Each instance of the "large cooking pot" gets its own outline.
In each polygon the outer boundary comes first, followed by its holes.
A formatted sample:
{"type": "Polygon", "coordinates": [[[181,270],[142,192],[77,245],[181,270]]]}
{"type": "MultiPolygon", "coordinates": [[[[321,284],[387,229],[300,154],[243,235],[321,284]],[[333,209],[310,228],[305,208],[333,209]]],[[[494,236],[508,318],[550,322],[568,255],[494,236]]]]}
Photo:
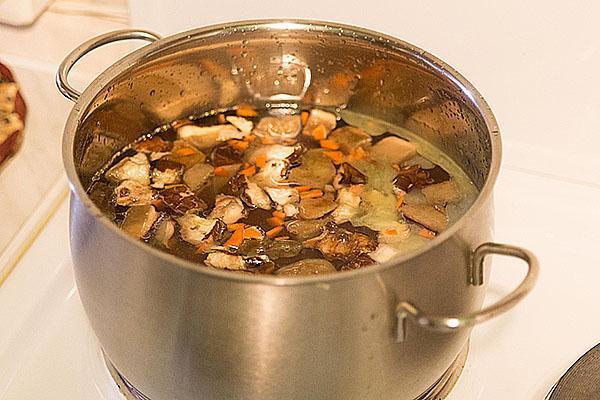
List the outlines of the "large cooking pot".
{"type": "Polygon", "coordinates": [[[92,326],[109,360],[136,391],[153,400],[190,399],[388,399],[401,400],[432,398],[467,345],[471,327],[512,307],[531,290],[538,271],[536,258],[523,248],[489,243],[492,237],[492,190],[499,168],[501,147],[497,124],[487,104],[473,86],[452,68],[430,54],[398,39],[360,28],[314,21],[269,20],[240,22],[198,29],[161,39],[149,32],[128,30],[109,33],[86,42],[68,56],[58,71],[57,82],[62,93],[76,103],[66,123],[63,146],[65,167],[72,187],[70,231],[72,254],[79,293],[92,326]],[[408,129],[438,146],[462,166],[480,190],[479,198],[458,222],[422,249],[380,266],[318,277],[248,276],[199,266],[160,251],[125,235],[94,205],[86,193],[92,174],[124,145],[161,124],[196,112],[250,102],[272,108],[283,105],[334,106],[366,114],[408,129]],[[83,93],[78,93],[67,81],[69,70],[80,57],[100,45],[123,39],[143,39],[154,43],[134,51],[104,71],[83,93]],[[521,285],[497,303],[482,310],[489,254],[507,255],[524,260],[529,269],[521,285]]]}

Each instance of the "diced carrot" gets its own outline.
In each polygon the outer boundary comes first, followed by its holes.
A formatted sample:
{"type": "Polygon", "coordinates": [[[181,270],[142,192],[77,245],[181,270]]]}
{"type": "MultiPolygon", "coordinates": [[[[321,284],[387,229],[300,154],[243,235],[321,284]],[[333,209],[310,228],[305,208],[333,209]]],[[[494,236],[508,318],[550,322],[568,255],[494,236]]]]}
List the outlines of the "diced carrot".
{"type": "Polygon", "coordinates": [[[423,228],[418,232],[418,235],[423,237],[425,238],[432,239],[436,237],[436,233],[427,229],[423,228]]]}
{"type": "Polygon", "coordinates": [[[241,170],[240,173],[247,176],[253,176],[256,172],[256,168],[254,165],[250,165],[250,166],[241,170]]]}
{"type": "Polygon", "coordinates": [[[283,226],[277,226],[266,232],[267,237],[272,238],[273,238],[283,231],[283,226]]]}
{"type": "Polygon", "coordinates": [[[279,218],[283,220],[285,219],[286,215],[283,211],[276,210],[272,212],[273,217],[279,218]]]}
{"type": "Polygon", "coordinates": [[[224,114],[218,114],[218,115],[217,119],[219,124],[224,124],[226,123],[226,119],[224,114]]]}
{"type": "Polygon", "coordinates": [[[255,160],[256,166],[260,167],[258,168],[263,168],[266,164],[267,159],[266,156],[267,155],[258,155],[255,160]]]}
{"type": "Polygon", "coordinates": [[[188,147],[183,147],[185,148],[181,148],[173,152],[177,155],[183,156],[192,155],[197,153],[198,152],[193,149],[188,147]]]}
{"type": "Polygon", "coordinates": [[[311,199],[318,198],[323,196],[323,191],[319,189],[315,189],[310,191],[301,193],[300,196],[301,199],[311,199]]]}
{"type": "Polygon", "coordinates": [[[282,236],[274,238],[274,240],[278,241],[285,240],[289,239],[289,236],[282,236]]]}
{"type": "Polygon", "coordinates": [[[266,221],[270,226],[280,226],[284,224],[284,220],[282,218],[276,217],[275,216],[273,217],[267,218],[266,221]]]}
{"type": "Polygon", "coordinates": [[[252,142],[256,139],[256,135],[252,134],[246,136],[245,135],[244,140],[248,142],[252,142]]]}
{"type": "Polygon", "coordinates": [[[309,116],[309,112],[307,111],[302,111],[301,114],[301,122],[304,127],[307,124],[309,116]]]}
{"type": "Polygon", "coordinates": [[[214,168],[214,174],[217,176],[226,176],[227,174],[227,169],[221,166],[219,166],[214,168]]]}
{"type": "Polygon", "coordinates": [[[237,150],[242,152],[246,150],[249,146],[249,142],[248,142],[241,140],[229,140],[227,143],[232,147],[237,150]]]}
{"type": "Polygon", "coordinates": [[[338,150],[340,147],[336,142],[330,139],[322,139],[324,140],[320,140],[320,146],[325,149],[334,150],[338,150]]]}
{"type": "Polygon", "coordinates": [[[300,193],[309,191],[313,188],[310,186],[298,186],[294,188],[300,193]]]}
{"type": "Polygon", "coordinates": [[[327,135],[327,131],[325,126],[322,124],[320,124],[313,130],[312,135],[316,140],[321,140],[326,139],[327,135]]]}
{"type": "Polygon", "coordinates": [[[246,104],[240,104],[236,110],[236,114],[241,117],[255,117],[259,114],[258,113],[254,107],[250,105],[246,104]]]}
{"type": "Polygon", "coordinates": [[[326,151],[322,153],[332,160],[334,164],[340,164],[343,162],[344,158],[344,154],[340,151],[326,151]]]}
{"type": "Polygon", "coordinates": [[[266,136],[261,139],[261,143],[266,145],[275,144],[275,142],[272,137],[266,136]]]}
{"type": "Polygon", "coordinates": [[[231,224],[227,225],[227,229],[232,232],[240,228],[240,227],[243,228],[245,227],[245,224],[241,223],[233,223],[235,224],[231,224]]]}
{"type": "Polygon", "coordinates": [[[398,235],[398,230],[393,228],[388,228],[390,229],[384,229],[384,234],[389,235],[398,235]]]}
{"type": "Polygon", "coordinates": [[[242,243],[244,239],[244,227],[240,225],[233,233],[229,239],[225,242],[224,246],[227,247],[232,247],[236,248],[240,246],[242,243]]]}
{"type": "Polygon", "coordinates": [[[244,238],[251,239],[262,239],[263,235],[262,231],[258,228],[254,226],[251,226],[244,229],[244,238]]]}

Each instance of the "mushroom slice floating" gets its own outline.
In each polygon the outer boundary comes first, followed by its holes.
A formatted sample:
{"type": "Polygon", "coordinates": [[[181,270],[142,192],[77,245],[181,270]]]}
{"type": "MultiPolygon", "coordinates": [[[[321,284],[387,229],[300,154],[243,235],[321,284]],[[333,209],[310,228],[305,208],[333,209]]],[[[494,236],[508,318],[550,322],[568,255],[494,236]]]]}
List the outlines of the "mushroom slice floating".
{"type": "Polygon", "coordinates": [[[217,223],[217,219],[209,219],[203,218],[193,213],[187,213],[176,219],[178,224],[180,225],[180,235],[183,240],[193,245],[198,245],[202,243],[204,239],[208,237],[215,227],[217,223]]]}
{"type": "Polygon", "coordinates": [[[408,193],[412,188],[422,188],[425,186],[446,181],[450,179],[450,174],[441,167],[437,165],[430,169],[424,169],[417,165],[413,165],[401,168],[399,172],[393,181],[394,187],[408,193]]]}
{"type": "Polygon", "coordinates": [[[310,199],[304,199],[300,201],[299,206],[299,216],[304,219],[316,219],[322,217],[332,211],[337,207],[337,203],[330,199],[325,197],[310,199]]]}
{"type": "Polygon", "coordinates": [[[145,238],[152,227],[159,217],[159,214],[152,205],[141,205],[137,206],[134,206],[128,209],[121,225],[122,230],[129,235],[137,239],[145,238]]]}
{"type": "Polygon", "coordinates": [[[254,125],[252,121],[248,120],[245,118],[237,116],[226,116],[225,118],[227,122],[228,122],[234,126],[240,131],[245,134],[249,134],[252,130],[254,125]]]}
{"type": "Polygon", "coordinates": [[[283,206],[291,204],[298,203],[300,199],[299,193],[297,189],[292,188],[282,187],[265,187],[265,190],[272,200],[279,205],[283,206]]]}
{"type": "Polygon", "coordinates": [[[299,115],[283,115],[285,116],[273,117],[263,117],[255,127],[254,132],[258,137],[268,137],[279,143],[295,143],[295,139],[302,129],[301,119],[299,115]]]}
{"type": "Polygon", "coordinates": [[[213,166],[215,167],[231,165],[241,163],[243,154],[239,151],[226,144],[219,144],[213,148],[210,154],[210,158],[213,166]]]}
{"type": "Polygon", "coordinates": [[[175,185],[166,188],[160,192],[159,196],[167,206],[176,214],[184,214],[188,212],[195,212],[204,211],[207,207],[206,203],[192,192],[184,185],[175,185]]]}
{"type": "Polygon", "coordinates": [[[221,252],[212,252],[214,253],[209,253],[205,261],[207,265],[215,268],[231,270],[244,270],[246,266],[244,259],[240,256],[233,255],[221,252]]]}
{"type": "Polygon", "coordinates": [[[248,200],[245,202],[254,207],[259,208],[265,210],[271,210],[271,199],[263,189],[255,183],[251,182],[247,182],[247,186],[244,192],[244,197],[248,200]]]}
{"type": "Polygon", "coordinates": [[[424,204],[406,204],[401,207],[401,211],[406,218],[415,222],[434,232],[438,233],[446,229],[448,223],[448,219],[445,213],[430,205],[424,204]]]}
{"type": "Polygon", "coordinates": [[[155,192],[148,186],[132,180],[125,180],[114,190],[116,204],[122,206],[145,205],[150,204],[154,198],[155,192]]]}
{"type": "Polygon", "coordinates": [[[370,148],[370,153],[373,159],[386,160],[393,164],[399,164],[417,155],[416,146],[412,143],[398,137],[392,136],[385,138],[378,142],[370,148]]]}
{"type": "Polygon", "coordinates": [[[369,255],[365,254],[361,254],[353,259],[349,261],[340,268],[340,271],[348,271],[363,268],[371,265],[375,263],[376,261],[372,259],[369,255]]]}
{"type": "Polygon", "coordinates": [[[421,191],[429,203],[434,204],[444,204],[457,202],[462,199],[462,195],[459,190],[457,184],[453,180],[449,180],[444,182],[427,186],[421,189],[421,191]]]}
{"type": "Polygon", "coordinates": [[[264,166],[257,174],[252,177],[251,181],[255,183],[261,187],[265,189],[269,187],[277,187],[282,185],[285,180],[285,175],[287,174],[288,164],[285,160],[271,160],[266,162],[264,166]]]}
{"type": "Polygon", "coordinates": [[[154,235],[154,237],[158,243],[167,248],[169,248],[169,241],[173,236],[175,232],[175,223],[170,217],[166,217],[161,219],[157,224],[154,235]]]}
{"type": "Polygon", "coordinates": [[[235,223],[246,216],[247,213],[241,200],[236,197],[221,194],[216,197],[214,209],[210,213],[209,217],[214,219],[218,218],[227,224],[231,224],[235,223]]]}
{"type": "Polygon", "coordinates": [[[329,134],[335,128],[337,124],[337,118],[335,114],[321,110],[317,109],[311,109],[306,125],[303,130],[303,133],[306,135],[314,136],[315,130],[319,129],[323,129],[323,134],[324,136],[319,139],[325,139],[329,134]]]}
{"type": "Polygon", "coordinates": [[[333,186],[337,189],[341,188],[343,184],[344,185],[367,184],[367,176],[350,164],[346,162],[343,162],[338,169],[338,170],[333,182],[333,186]]]}
{"type": "Polygon", "coordinates": [[[124,158],[106,172],[105,176],[110,182],[117,183],[126,180],[132,180],[144,185],[150,185],[150,165],[147,156],[142,153],[137,153],[136,155],[124,158]]]}
{"type": "Polygon", "coordinates": [[[335,267],[328,261],[321,259],[304,259],[285,266],[275,271],[275,275],[288,276],[297,276],[320,275],[336,272],[335,267]]]}
{"type": "MultiPolygon", "coordinates": [[[[361,202],[360,191],[353,188],[351,189],[347,188],[343,188],[338,191],[337,204],[338,202],[338,207],[332,212],[333,219],[337,224],[341,224],[345,222],[349,221],[358,215],[362,211],[360,207],[361,202]]],[[[360,186],[359,189],[363,189],[360,186]]]]}
{"type": "Polygon", "coordinates": [[[211,179],[214,175],[214,169],[211,165],[204,163],[198,163],[190,168],[184,173],[183,177],[183,181],[192,191],[197,192],[201,190],[209,183],[211,179]]]}
{"type": "Polygon", "coordinates": [[[222,125],[205,126],[189,125],[184,125],[177,129],[177,133],[178,137],[189,142],[200,149],[204,149],[213,146],[216,142],[225,141],[232,139],[243,139],[247,134],[239,131],[235,126],[228,124],[222,125]]]}
{"type": "Polygon", "coordinates": [[[372,137],[362,129],[351,126],[344,126],[333,131],[330,135],[330,139],[339,144],[340,150],[346,153],[349,153],[356,149],[370,144],[372,137]]]}
{"type": "Polygon", "coordinates": [[[287,223],[286,228],[287,230],[292,236],[301,241],[314,238],[322,234],[324,231],[327,221],[319,219],[317,220],[297,220],[287,223]]]}
{"type": "Polygon", "coordinates": [[[352,232],[332,224],[328,224],[324,233],[318,237],[305,242],[305,246],[314,248],[320,251],[326,259],[333,260],[344,260],[357,256],[362,253],[369,253],[375,250],[377,246],[377,242],[370,237],[364,234],[356,232],[352,232]]]}
{"type": "Polygon", "coordinates": [[[168,160],[160,159],[154,163],[154,167],[151,174],[152,182],[151,186],[157,188],[163,188],[167,185],[175,184],[180,182],[183,171],[184,166],[176,162],[168,160]]]}
{"type": "Polygon", "coordinates": [[[295,153],[298,147],[294,146],[289,146],[278,144],[271,145],[264,145],[259,147],[255,150],[251,152],[247,158],[247,162],[255,163],[261,159],[265,161],[276,160],[283,160],[289,157],[295,153]]]}
{"type": "Polygon", "coordinates": [[[336,170],[330,159],[319,149],[310,149],[300,158],[301,166],[291,169],[288,179],[290,182],[300,185],[307,185],[316,188],[322,188],[327,184],[331,183],[333,178],[336,174],[336,170]]]}

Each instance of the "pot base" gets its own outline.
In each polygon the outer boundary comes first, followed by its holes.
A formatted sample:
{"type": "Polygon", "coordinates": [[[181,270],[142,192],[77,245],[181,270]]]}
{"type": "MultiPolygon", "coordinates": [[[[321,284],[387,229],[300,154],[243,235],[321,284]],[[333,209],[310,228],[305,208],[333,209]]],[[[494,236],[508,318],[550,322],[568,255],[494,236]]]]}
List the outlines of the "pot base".
{"type": "MultiPolygon", "coordinates": [[[[457,357],[443,375],[428,389],[414,400],[441,400],[447,397],[454,387],[464,368],[466,362],[469,349],[469,343],[467,343],[457,357]]],[[[113,379],[126,400],[151,400],[132,385],[124,376],[120,374],[103,352],[107,367],[113,379]]]]}

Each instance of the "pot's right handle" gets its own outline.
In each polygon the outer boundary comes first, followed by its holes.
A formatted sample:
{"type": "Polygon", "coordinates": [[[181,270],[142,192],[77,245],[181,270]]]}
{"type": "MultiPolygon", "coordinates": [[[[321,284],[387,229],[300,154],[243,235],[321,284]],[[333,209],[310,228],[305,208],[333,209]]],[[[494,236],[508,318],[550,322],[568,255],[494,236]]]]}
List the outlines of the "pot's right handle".
{"type": "Polygon", "coordinates": [[[396,341],[403,342],[406,336],[406,321],[408,317],[420,327],[439,332],[450,332],[473,326],[490,319],[509,310],[525,297],[533,288],[539,273],[539,267],[537,259],[532,253],[525,249],[511,245],[491,243],[483,243],[472,253],[469,277],[469,284],[476,286],[483,285],[483,271],[485,258],[489,255],[504,255],[518,258],[526,262],[528,269],[526,276],[516,289],[494,304],[472,313],[451,316],[433,315],[425,313],[409,302],[405,301],[400,302],[395,309],[398,320],[396,341]]]}
{"type": "Polygon", "coordinates": [[[74,102],[78,100],[82,93],[72,87],[68,81],[68,74],[76,63],[85,55],[91,51],[106,44],[126,40],[135,39],[144,40],[150,42],[154,42],[162,38],[158,35],[149,31],[141,30],[126,29],[124,30],[119,30],[100,35],[85,42],[76,48],[70,53],[66,57],[59,66],[56,76],[56,83],[59,90],[66,98],[74,102]]]}

